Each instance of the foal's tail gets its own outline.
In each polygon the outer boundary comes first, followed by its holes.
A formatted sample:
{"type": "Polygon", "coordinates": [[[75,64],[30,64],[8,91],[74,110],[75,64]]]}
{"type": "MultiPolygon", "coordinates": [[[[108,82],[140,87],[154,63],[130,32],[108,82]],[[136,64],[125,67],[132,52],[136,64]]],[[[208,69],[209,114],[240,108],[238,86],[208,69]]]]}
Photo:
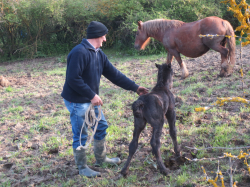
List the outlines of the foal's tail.
{"type": "Polygon", "coordinates": [[[229,51],[228,60],[230,64],[229,72],[230,71],[232,71],[232,69],[234,66],[236,61],[235,56],[235,50],[236,42],[235,44],[235,39],[234,35],[235,36],[233,28],[229,22],[224,20],[223,23],[223,24],[226,29],[226,35],[230,36],[228,37],[227,38],[228,47],[229,51]],[[233,37],[230,37],[231,36],[233,37]]]}
{"type": "Polygon", "coordinates": [[[135,117],[142,117],[143,115],[142,114],[142,110],[144,107],[144,102],[141,100],[136,100],[132,105],[133,113],[135,117]]]}

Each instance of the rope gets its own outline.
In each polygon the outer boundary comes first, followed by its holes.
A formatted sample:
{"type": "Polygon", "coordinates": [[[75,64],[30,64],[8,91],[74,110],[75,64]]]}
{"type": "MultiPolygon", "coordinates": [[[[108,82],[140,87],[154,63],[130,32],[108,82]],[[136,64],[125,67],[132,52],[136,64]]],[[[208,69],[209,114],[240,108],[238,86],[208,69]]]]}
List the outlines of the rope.
{"type": "Polygon", "coordinates": [[[95,112],[94,106],[91,103],[85,113],[85,119],[82,126],[80,134],[80,140],[79,138],[80,144],[81,145],[77,147],[76,150],[87,149],[89,145],[92,141],[94,135],[96,131],[98,124],[98,123],[101,119],[101,106],[98,106],[98,117],[96,117],[95,112]],[[91,127],[95,126],[94,131],[93,131],[90,139],[88,143],[84,146],[82,146],[81,142],[81,138],[82,130],[84,126],[84,123],[91,128],[91,127]]]}

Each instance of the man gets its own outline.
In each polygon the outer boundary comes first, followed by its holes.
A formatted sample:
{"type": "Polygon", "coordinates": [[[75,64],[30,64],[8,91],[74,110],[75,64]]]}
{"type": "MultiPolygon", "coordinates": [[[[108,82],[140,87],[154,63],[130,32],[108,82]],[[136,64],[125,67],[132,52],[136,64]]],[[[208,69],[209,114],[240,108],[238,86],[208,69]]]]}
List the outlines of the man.
{"type": "MultiPolygon", "coordinates": [[[[138,86],[137,84],[128,78],[113,66],[109,61],[107,57],[100,48],[106,40],[106,35],[108,31],[107,27],[101,23],[93,20],[89,25],[87,29],[87,39],[83,39],[81,43],[74,47],[69,54],[67,58],[67,63],[66,78],[62,93],[61,95],[64,99],[65,104],[70,113],[73,136],[73,151],[76,164],[79,170],[79,174],[84,176],[91,177],[101,176],[99,172],[94,171],[87,166],[86,153],[84,149],[76,150],[80,143],[79,139],[82,128],[81,140],[81,144],[85,145],[88,136],[87,131],[87,127],[84,123],[85,117],[85,113],[91,102],[95,107],[95,112],[98,116],[98,105],[103,105],[103,101],[99,96],[99,88],[101,75],[105,76],[110,81],[123,89],[135,91],[139,95],[145,94],[149,91],[146,88],[138,86]],[[84,125],[82,130],[83,123],[84,125]]],[[[94,136],[94,152],[96,160],[95,166],[99,166],[104,162],[116,164],[120,164],[120,158],[115,158],[109,159],[106,155],[105,138],[106,134],[106,130],[108,127],[107,122],[102,112],[101,114],[101,119],[98,124],[96,132],[94,136]]]]}

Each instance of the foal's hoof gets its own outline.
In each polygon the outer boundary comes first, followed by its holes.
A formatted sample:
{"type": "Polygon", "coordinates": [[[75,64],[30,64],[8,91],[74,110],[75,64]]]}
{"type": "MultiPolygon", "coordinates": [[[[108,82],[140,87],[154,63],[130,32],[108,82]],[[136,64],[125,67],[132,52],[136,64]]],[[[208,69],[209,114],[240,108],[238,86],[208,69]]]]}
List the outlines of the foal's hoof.
{"type": "Polygon", "coordinates": [[[166,176],[167,176],[172,172],[168,169],[163,170],[165,171],[160,171],[160,173],[161,173],[166,176]]]}
{"type": "Polygon", "coordinates": [[[183,165],[186,161],[185,157],[184,156],[180,156],[175,158],[177,164],[179,165],[183,165]]]}
{"type": "Polygon", "coordinates": [[[123,170],[119,173],[124,177],[126,177],[128,173],[128,172],[123,170]]]}
{"type": "Polygon", "coordinates": [[[120,175],[114,177],[113,180],[115,180],[115,181],[120,179],[124,176],[122,174],[118,174],[120,175]]]}

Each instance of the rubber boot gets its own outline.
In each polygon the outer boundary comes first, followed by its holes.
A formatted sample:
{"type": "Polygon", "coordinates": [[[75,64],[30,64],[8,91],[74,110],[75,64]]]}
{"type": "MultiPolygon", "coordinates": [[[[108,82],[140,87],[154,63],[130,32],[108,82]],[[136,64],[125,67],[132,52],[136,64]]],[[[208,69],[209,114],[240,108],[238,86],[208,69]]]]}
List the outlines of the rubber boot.
{"type": "Polygon", "coordinates": [[[122,161],[118,158],[111,158],[111,159],[106,156],[106,149],[105,138],[101,140],[95,140],[94,138],[94,152],[96,160],[95,166],[98,167],[100,167],[102,164],[104,162],[112,164],[120,164],[121,162],[122,161]]]}
{"type": "Polygon", "coordinates": [[[97,172],[91,169],[87,166],[87,162],[85,150],[83,149],[79,150],[73,149],[73,151],[75,162],[77,166],[79,171],[79,175],[84,176],[91,178],[95,177],[99,176],[97,177],[101,176],[101,173],[99,172],[97,172]]]}

